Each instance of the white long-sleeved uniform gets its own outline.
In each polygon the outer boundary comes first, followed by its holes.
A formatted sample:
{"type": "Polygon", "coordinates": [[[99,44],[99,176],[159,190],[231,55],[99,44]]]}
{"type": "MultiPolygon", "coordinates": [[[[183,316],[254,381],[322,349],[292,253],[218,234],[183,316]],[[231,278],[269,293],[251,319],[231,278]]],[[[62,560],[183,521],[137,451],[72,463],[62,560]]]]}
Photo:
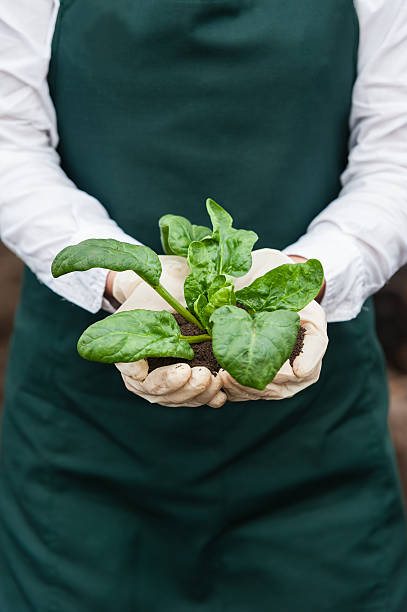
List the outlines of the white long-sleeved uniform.
{"type": "MultiPolygon", "coordinates": [[[[322,302],[330,322],[351,319],[358,314],[365,299],[381,287],[397,269],[407,262],[407,2],[403,0],[354,0],[360,26],[358,74],[354,88],[350,123],[351,133],[349,163],[341,178],[342,189],[337,199],[330,203],[310,225],[306,234],[284,250],[289,253],[319,258],[324,266],[328,289],[322,302]]],[[[137,238],[126,235],[109,216],[101,203],[77,188],[61,170],[55,148],[58,141],[54,109],[48,92],[47,79],[51,43],[59,4],[58,0],[36,0],[35,11],[30,0],[4,0],[0,8],[0,235],[5,244],[27,264],[40,280],[61,296],[94,313],[101,307],[107,271],[97,269],[52,279],[50,265],[55,254],[64,247],[90,237],[111,237],[121,240],[137,242],[137,238]]]]}

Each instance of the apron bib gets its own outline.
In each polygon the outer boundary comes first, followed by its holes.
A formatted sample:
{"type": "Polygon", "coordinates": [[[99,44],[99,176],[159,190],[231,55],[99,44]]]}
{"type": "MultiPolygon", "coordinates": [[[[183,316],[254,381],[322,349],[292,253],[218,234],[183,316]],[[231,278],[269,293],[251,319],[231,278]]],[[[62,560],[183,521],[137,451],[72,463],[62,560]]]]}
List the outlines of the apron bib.
{"type": "MultiPolygon", "coordinates": [[[[76,342],[83,329],[105,314],[92,315],[57,297],[26,271],[10,354],[4,415],[1,475],[0,610],[6,612],[404,612],[407,606],[406,530],[395,462],[387,428],[387,389],[383,358],[374,331],[374,315],[370,299],[356,320],[329,326],[330,342],[319,382],[293,398],[277,402],[227,403],[222,409],[153,406],[127,392],[115,367],[86,362],[76,354],[76,342]]],[[[137,0],[63,0],[58,18],[49,77],[50,90],[58,114],[62,167],[78,186],[99,199],[122,228],[159,251],[158,218],[165,213],[182,214],[199,224],[207,222],[203,201],[208,195],[226,207],[240,227],[254,229],[260,236],[258,247],[282,248],[299,237],[314,217],[339,193],[339,177],[347,162],[348,121],[357,60],[358,28],[352,0],[137,0]]]]}

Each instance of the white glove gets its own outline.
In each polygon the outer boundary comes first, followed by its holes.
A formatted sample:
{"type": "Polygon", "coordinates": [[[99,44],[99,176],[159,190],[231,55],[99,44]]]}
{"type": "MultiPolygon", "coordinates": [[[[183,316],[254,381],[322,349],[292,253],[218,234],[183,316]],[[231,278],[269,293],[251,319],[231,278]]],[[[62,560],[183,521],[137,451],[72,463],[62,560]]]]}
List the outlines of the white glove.
{"type": "MultiPolygon", "coordinates": [[[[301,325],[306,330],[302,351],[294,360],[292,368],[288,360],[283,365],[271,383],[263,390],[258,390],[241,385],[224,370],[220,371],[223,383],[223,387],[227,394],[229,401],[246,401],[260,399],[282,399],[290,397],[317,381],[321,372],[322,359],[328,344],[326,317],[324,312],[317,302],[313,301],[299,312],[301,325]]],[[[236,290],[248,285],[271,269],[280,265],[293,262],[289,257],[279,251],[265,248],[252,252],[253,264],[251,270],[244,276],[235,280],[236,290]]]]}
{"type": "MultiPolygon", "coordinates": [[[[117,363],[116,366],[120,371],[125,385],[128,390],[142,397],[150,402],[168,406],[198,406],[206,404],[214,408],[221,407],[227,399],[226,394],[221,390],[222,384],[222,377],[213,375],[207,367],[191,367],[185,363],[180,363],[158,368],[148,374],[148,361],[143,359],[132,363],[117,363]]],[[[136,309],[165,310],[175,313],[169,304],[135,273],[130,271],[116,273],[113,283],[113,297],[122,304],[118,311],[124,311],[136,309]]],[[[190,272],[185,259],[179,256],[160,256],[162,267],[161,283],[179,302],[185,306],[183,291],[184,280],[190,272]]]]}

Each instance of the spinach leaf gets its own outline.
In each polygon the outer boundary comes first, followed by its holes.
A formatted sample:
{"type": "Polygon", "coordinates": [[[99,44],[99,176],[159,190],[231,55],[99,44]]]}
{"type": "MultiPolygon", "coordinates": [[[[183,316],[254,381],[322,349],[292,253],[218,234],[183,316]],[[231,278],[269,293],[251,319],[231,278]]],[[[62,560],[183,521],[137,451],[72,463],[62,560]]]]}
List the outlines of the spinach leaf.
{"type": "Polygon", "coordinates": [[[201,293],[194,304],[194,311],[206,329],[210,332],[212,325],[210,318],[213,313],[217,309],[224,305],[236,305],[236,300],[233,283],[225,279],[225,277],[219,276],[221,277],[216,277],[215,282],[211,285],[206,293],[201,293]],[[220,279],[224,279],[224,283],[223,286],[217,286],[220,279]]]}
{"type": "Polygon", "coordinates": [[[194,311],[196,315],[199,319],[204,327],[210,331],[209,320],[212,313],[211,309],[208,313],[208,301],[205,293],[201,293],[194,303],[194,311]]]}
{"type": "Polygon", "coordinates": [[[230,287],[234,291],[233,281],[224,274],[214,277],[210,284],[207,288],[209,300],[216,293],[221,289],[225,287],[230,287]]]}
{"type": "MultiPolygon", "coordinates": [[[[209,300],[221,289],[229,286],[229,290],[234,291],[233,283],[224,275],[209,275],[206,277],[203,275],[197,276],[192,273],[184,280],[184,296],[189,309],[193,309],[193,305],[201,293],[206,293],[209,300]]],[[[231,301],[223,303],[232,303],[231,301]]]]}
{"type": "Polygon", "coordinates": [[[250,270],[252,263],[251,252],[254,245],[258,238],[256,232],[245,230],[240,230],[232,228],[233,219],[223,208],[211,199],[209,197],[206,202],[207,209],[213,225],[213,238],[218,241],[219,247],[217,270],[218,274],[228,274],[235,277],[240,277],[250,270]]]}
{"type": "Polygon", "coordinates": [[[162,246],[165,254],[182,256],[187,257],[188,253],[188,248],[191,242],[195,241],[199,241],[204,238],[212,235],[212,231],[206,227],[192,224],[189,220],[184,217],[170,214],[167,214],[160,218],[159,223],[162,246]]]}
{"type": "Polygon", "coordinates": [[[207,285],[212,281],[213,277],[217,275],[226,274],[237,277],[245,274],[250,268],[252,264],[251,251],[259,236],[253,231],[239,230],[232,228],[232,217],[220,205],[208,198],[207,203],[207,209],[213,224],[213,234],[200,240],[193,241],[189,244],[187,257],[189,266],[193,274],[204,278],[207,285]]]}
{"type": "Polygon", "coordinates": [[[311,259],[303,263],[284,264],[271,270],[257,279],[250,285],[236,292],[236,297],[239,303],[246,307],[250,312],[273,311],[281,309],[295,311],[301,310],[313,299],[317,296],[323,283],[324,273],[321,263],[315,259],[311,259]]]}
{"type": "Polygon", "coordinates": [[[76,245],[68,246],[58,253],[52,264],[52,273],[55,278],[73,271],[82,271],[94,268],[105,268],[118,271],[133,270],[144,280],[153,286],[158,285],[162,270],[160,260],[154,251],[148,247],[121,242],[113,239],[88,239],[76,245]]]}
{"type": "Polygon", "coordinates": [[[208,302],[213,305],[214,309],[219,308],[224,305],[236,305],[236,298],[234,290],[234,287],[232,282],[227,281],[223,286],[215,290],[211,286],[208,291],[208,302]]]}
{"type": "Polygon", "coordinates": [[[208,283],[218,273],[219,247],[217,240],[210,238],[205,238],[200,241],[195,241],[190,244],[188,250],[188,265],[191,271],[195,276],[199,276],[208,283]]]}
{"type": "Polygon", "coordinates": [[[300,323],[299,315],[293,312],[282,310],[270,312],[255,313],[252,318],[245,310],[232,306],[222,306],[211,315],[213,351],[220,365],[232,375],[237,381],[243,385],[263,390],[274,377],[285,361],[289,358],[295,343],[300,323]]]}
{"type": "Polygon", "coordinates": [[[197,300],[201,294],[205,294],[207,289],[207,285],[205,279],[201,277],[195,275],[191,273],[186,278],[184,282],[184,295],[187,306],[190,312],[194,312],[194,305],[197,300]]]}
{"type": "Polygon", "coordinates": [[[186,279],[184,283],[184,294],[189,310],[196,314],[205,328],[209,331],[211,327],[209,320],[211,315],[216,309],[223,305],[229,304],[236,305],[236,299],[234,289],[233,282],[224,275],[210,276],[208,280],[202,276],[198,277],[191,273],[186,279]]]}
{"type": "Polygon", "coordinates": [[[212,328],[212,324],[210,318],[211,316],[216,310],[224,305],[236,305],[236,300],[233,288],[228,287],[224,287],[215,293],[211,299],[209,300],[202,313],[205,321],[205,327],[210,334],[212,328]]]}
{"type": "Polygon", "coordinates": [[[140,310],[121,312],[111,315],[87,328],[78,341],[78,352],[84,359],[106,363],[130,362],[149,357],[169,356],[187,359],[193,359],[194,353],[188,342],[181,339],[181,333],[177,322],[169,312],[163,311],[140,310]]]}

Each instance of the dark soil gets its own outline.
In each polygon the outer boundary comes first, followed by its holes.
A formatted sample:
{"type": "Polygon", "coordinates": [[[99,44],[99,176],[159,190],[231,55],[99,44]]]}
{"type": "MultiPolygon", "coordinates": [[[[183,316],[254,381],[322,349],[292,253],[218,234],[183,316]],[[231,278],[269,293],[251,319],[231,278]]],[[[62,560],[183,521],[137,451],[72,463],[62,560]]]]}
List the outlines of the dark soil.
{"type": "MultiPolygon", "coordinates": [[[[192,366],[206,366],[214,375],[220,370],[220,366],[217,361],[213,353],[211,340],[192,345],[191,346],[194,351],[194,358],[191,360],[169,357],[148,358],[149,370],[151,371],[159,367],[170,365],[177,363],[187,363],[192,366]]],[[[193,324],[187,321],[179,314],[175,312],[174,316],[181,329],[182,335],[190,336],[191,335],[200,335],[204,332],[193,324]]]]}
{"type": "Polygon", "coordinates": [[[304,337],[306,332],[305,328],[301,326],[299,329],[297,336],[296,342],[293,349],[289,359],[290,365],[292,366],[295,359],[302,352],[304,341],[304,337]]]}
{"type": "MultiPolygon", "coordinates": [[[[206,366],[213,374],[217,374],[221,367],[213,354],[211,340],[193,345],[191,345],[194,352],[194,358],[191,360],[169,357],[163,357],[149,358],[148,361],[150,371],[163,366],[171,365],[177,363],[188,363],[191,367],[196,366],[206,366]]],[[[203,333],[198,327],[187,321],[179,314],[175,312],[174,316],[181,329],[182,335],[199,335],[203,333]]],[[[305,329],[301,326],[298,334],[296,343],[290,357],[290,364],[292,365],[293,361],[302,351],[305,329]]]]}

